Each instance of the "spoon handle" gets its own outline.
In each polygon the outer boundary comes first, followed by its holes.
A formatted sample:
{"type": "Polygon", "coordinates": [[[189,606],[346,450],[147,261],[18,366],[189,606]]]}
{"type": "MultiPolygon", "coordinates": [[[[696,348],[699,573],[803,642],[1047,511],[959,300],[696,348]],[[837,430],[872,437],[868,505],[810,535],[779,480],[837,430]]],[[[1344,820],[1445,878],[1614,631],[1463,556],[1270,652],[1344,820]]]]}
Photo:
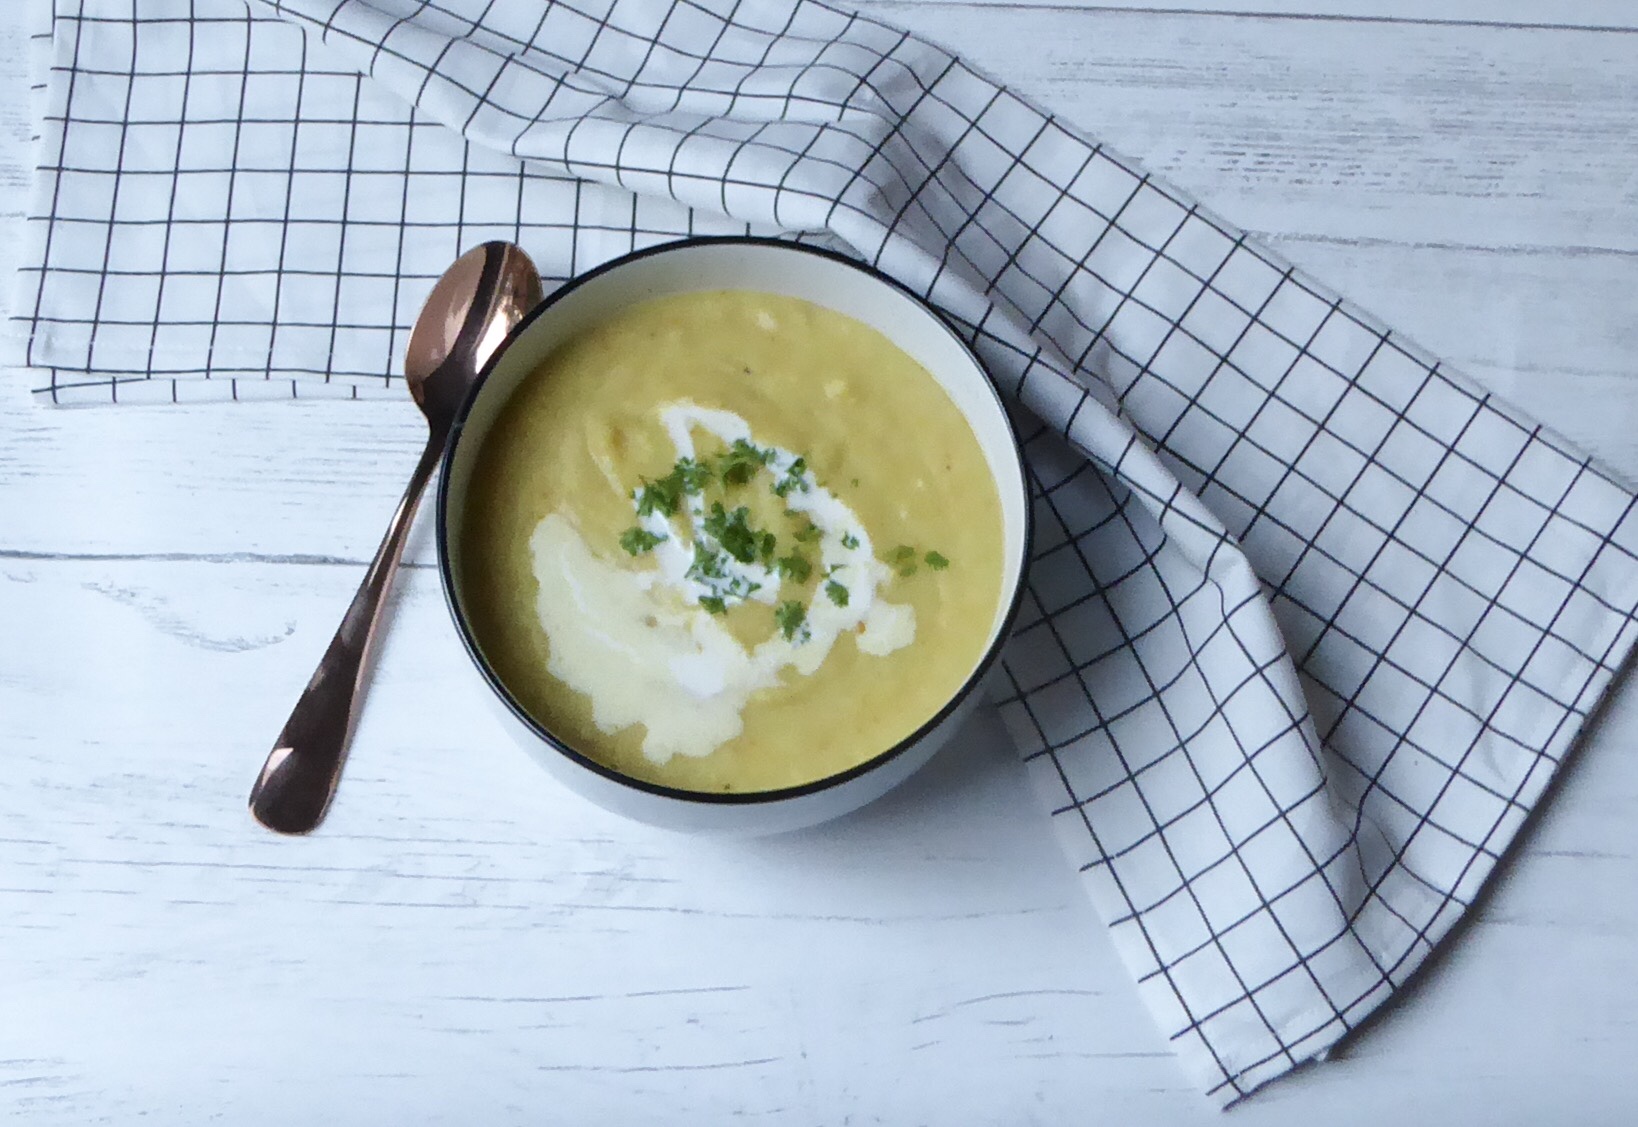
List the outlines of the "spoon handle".
{"type": "Polygon", "coordinates": [[[330,644],[280,732],[249,797],[249,808],[257,820],[270,829],[291,835],[309,832],[322,821],[335,791],[363,694],[363,675],[374,647],[381,607],[393,581],[419,500],[444,447],[445,437],[435,432],[429,439],[368,570],[330,644]]]}

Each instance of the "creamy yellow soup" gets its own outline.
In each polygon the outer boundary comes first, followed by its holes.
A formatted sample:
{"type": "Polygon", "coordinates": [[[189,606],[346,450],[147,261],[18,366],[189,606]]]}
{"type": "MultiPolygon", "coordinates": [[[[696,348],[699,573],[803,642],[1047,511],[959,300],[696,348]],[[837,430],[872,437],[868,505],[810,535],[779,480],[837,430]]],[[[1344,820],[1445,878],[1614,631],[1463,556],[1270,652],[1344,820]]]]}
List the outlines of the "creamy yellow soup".
{"type": "Polygon", "coordinates": [[[661,298],[634,307],[563,344],[513,393],[477,455],[462,532],[461,588],[475,638],[499,677],[523,707],[575,749],[630,777],[697,792],[756,792],[800,786],[844,771],[889,749],[929,720],[968,678],[984,650],[1001,595],[1002,528],[998,493],[976,438],[944,390],[916,362],[868,326],[808,302],[756,292],[718,291],[661,298]]]}

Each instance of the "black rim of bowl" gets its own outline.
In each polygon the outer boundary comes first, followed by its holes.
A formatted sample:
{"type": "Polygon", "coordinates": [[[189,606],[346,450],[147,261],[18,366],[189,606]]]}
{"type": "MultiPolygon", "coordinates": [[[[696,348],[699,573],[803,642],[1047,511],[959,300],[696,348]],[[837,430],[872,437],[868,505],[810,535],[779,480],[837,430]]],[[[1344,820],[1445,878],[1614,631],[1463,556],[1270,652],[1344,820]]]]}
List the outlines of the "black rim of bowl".
{"type": "Polygon", "coordinates": [[[659,244],[623,255],[567,280],[522,319],[495,350],[464,399],[455,417],[440,464],[435,533],[440,578],[445,600],[467,654],[509,712],[539,739],[580,767],[632,789],[673,800],[721,806],[762,805],[817,794],[873,772],[913,748],[967,701],[993,666],[1012,631],[1022,600],[1034,522],[1021,443],[993,380],[967,342],[941,311],[903,284],[876,267],[831,250],[774,238],[755,236],[696,236],[659,244]],[[993,398],[1019,468],[1023,522],[1018,576],[997,632],[965,681],[935,714],[894,745],[847,770],[793,787],[749,792],[705,792],[667,786],[621,773],[577,750],[519,703],[485,657],[460,604],[452,571],[448,521],[451,466],[468,417],[493,368],[530,326],[576,289],[622,266],[663,253],[710,245],[754,246],[825,258],[853,268],[907,296],[934,319],[985,377],[985,384],[993,398]]]}

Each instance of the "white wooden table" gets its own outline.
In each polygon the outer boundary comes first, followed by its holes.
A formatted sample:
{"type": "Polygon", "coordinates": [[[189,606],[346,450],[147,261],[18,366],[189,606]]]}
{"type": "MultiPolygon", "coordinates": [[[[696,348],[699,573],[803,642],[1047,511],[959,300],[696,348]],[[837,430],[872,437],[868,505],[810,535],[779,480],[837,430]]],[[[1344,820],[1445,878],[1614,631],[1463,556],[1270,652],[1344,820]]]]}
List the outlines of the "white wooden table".
{"type": "MultiPolygon", "coordinates": [[[[336,404],[53,410],[29,403],[23,373],[5,372],[0,394],[0,1120],[34,1123],[548,1123],[1202,1123],[1217,1119],[1170,1058],[1055,844],[997,725],[987,716],[902,792],[846,821],[785,839],[733,844],[674,837],[608,817],[558,789],[504,739],[463,659],[443,608],[424,527],[416,533],[344,787],[324,831],[307,840],[278,840],[250,822],[243,799],[256,768],[351,594],[421,443],[414,408],[336,404]]],[[[1121,6],[917,1],[871,8],[941,40],[1206,200],[1404,331],[1638,480],[1638,11],[1629,0],[1131,0],[1121,6]]],[[[1274,1085],[1231,1114],[1233,1123],[1633,1123],[1638,1107],[1630,1077],[1638,1039],[1638,686],[1625,684],[1468,927],[1399,1005],[1324,1063],[1274,1085]]],[[[0,3],[0,212],[13,222],[27,207],[20,3],[0,3]]]]}

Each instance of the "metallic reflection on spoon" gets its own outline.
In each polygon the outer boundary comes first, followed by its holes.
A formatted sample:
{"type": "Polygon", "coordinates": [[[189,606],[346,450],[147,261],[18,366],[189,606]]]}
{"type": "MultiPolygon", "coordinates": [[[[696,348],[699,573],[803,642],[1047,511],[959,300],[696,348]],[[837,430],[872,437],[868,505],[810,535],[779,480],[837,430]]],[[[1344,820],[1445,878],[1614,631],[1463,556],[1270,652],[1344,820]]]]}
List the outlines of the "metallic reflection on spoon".
{"type": "Polygon", "coordinates": [[[511,329],[542,300],[542,283],[536,268],[520,247],[497,240],[464,253],[436,283],[412,331],[406,352],[405,374],[410,393],[428,420],[429,436],[417,466],[362,583],[329,646],[276,741],[248,799],[252,814],[266,827],[284,833],[307,833],[321,822],[333,797],[363,694],[363,680],[377,630],[380,609],[396,571],[419,498],[446,445],[455,414],[478,373],[511,329]]]}

